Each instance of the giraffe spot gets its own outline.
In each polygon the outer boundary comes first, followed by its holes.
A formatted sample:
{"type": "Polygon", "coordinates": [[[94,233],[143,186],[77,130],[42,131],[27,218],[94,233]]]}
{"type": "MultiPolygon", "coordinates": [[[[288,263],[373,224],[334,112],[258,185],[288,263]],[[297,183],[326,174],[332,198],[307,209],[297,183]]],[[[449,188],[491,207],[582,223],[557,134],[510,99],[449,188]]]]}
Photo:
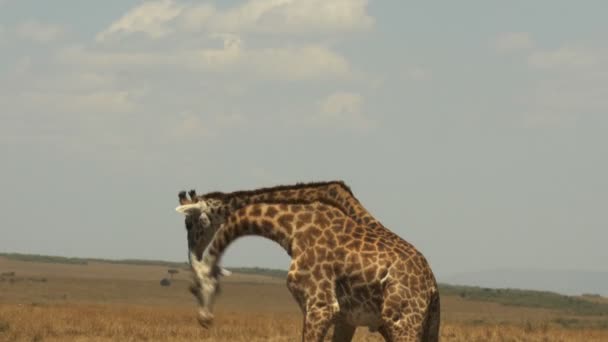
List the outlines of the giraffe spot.
{"type": "Polygon", "coordinates": [[[345,248],[341,247],[338,247],[333,250],[334,255],[337,260],[345,260],[347,255],[347,251],[345,248]]]}
{"type": "Polygon", "coordinates": [[[329,237],[327,237],[327,239],[326,244],[329,249],[333,250],[337,246],[336,241],[333,235],[329,237]]]}
{"type": "Polygon", "coordinates": [[[328,192],[330,197],[335,197],[333,198],[337,197],[338,193],[336,189],[333,186],[328,192]]]}
{"type": "Polygon", "coordinates": [[[351,237],[347,235],[343,234],[338,234],[336,237],[339,245],[344,245],[350,241],[351,237]]]}
{"type": "Polygon", "coordinates": [[[345,227],[348,229],[353,229],[355,225],[355,223],[351,220],[347,220],[346,223],[345,227]]]}
{"type": "Polygon", "coordinates": [[[344,267],[343,263],[338,260],[333,264],[332,269],[333,267],[333,273],[337,275],[344,274],[344,267]]]}
{"type": "Polygon", "coordinates": [[[250,230],[254,232],[254,234],[259,234],[263,236],[268,236],[272,235],[273,230],[273,226],[272,222],[265,220],[263,220],[259,222],[252,222],[250,228],[251,226],[250,230]]]}
{"type": "Polygon", "coordinates": [[[329,211],[329,207],[325,205],[321,205],[317,207],[317,211],[320,212],[325,212],[329,211]]]}
{"type": "Polygon", "coordinates": [[[260,206],[256,205],[254,206],[253,206],[249,212],[249,216],[256,217],[258,217],[262,215],[262,211],[260,206]]]}
{"type": "MultiPolygon", "coordinates": [[[[320,246],[316,249],[315,253],[316,251],[317,260],[322,260],[320,261],[327,260],[328,252],[329,251],[325,248],[320,246]]],[[[319,245],[321,245],[320,241],[318,241],[319,245]]]]}
{"type": "Polygon", "coordinates": [[[374,268],[371,267],[365,270],[364,271],[364,277],[367,283],[368,281],[368,283],[375,279],[376,273],[376,272],[374,268]]]}
{"type": "Polygon", "coordinates": [[[318,264],[313,268],[312,273],[313,277],[317,279],[323,278],[322,277],[322,273],[321,266],[318,264]]]}
{"type": "Polygon", "coordinates": [[[358,239],[354,239],[348,243],[345,247],[352,250],[359,251],[361,247],[362,243],[358,239]]]}
{"type": "Polygon", "coordinates": [[[310,274],[308,273],[303,273],[299,272],[294,275],[294,282],[295,282],[302,285],[302,286],[306,286],[311,282],[310,279],[310,274]]]}
{"type": "Polygon", "coordinates": [[[332,285],[330,281],[326,279],[324,279],[319,282],[319,287],[322,291],[327,292],[331,291],[332,285]]]}
{"type": "Polygon", "coordinates": [[[376,249],[374,245],[367,242],[365,243],[364,243],[362,247],[362,251],[368,252],[372,252],[376,251],[376,249]]]}
{"type": "Polygon", "coordinates": [[[297,216],[298,218],[298,220],[305,222],[303,223],[308,223],[312,222],[312,215],[310,212],[306,212],[306,213],[301,214],[297,216]]]}
{"type": "Polygon", "coordinates": [[[292,223],[294,219],[294,215],[292,214],[283,214],[278,220],[278,224],[283,228],[289,233],[293,232],[292,231],[292,223]]]}
{"type": "Polygon", "coordinates": [[[346,221],[352,223],[351,225],[347,224],[344,228],[343,230],[345,234],[351,235],[353,233],[355,224],[350,220],[346,221]]]}
{"type": "Polygon", "coordinates": [[[324,214],[318,213],[320,214],[317,214],[315,219],[314,222],[317,225],[322,228],[325,228],[329,226],[330,225],[330,221],[326,218],[324,214]]]}
{"type": "Polygon", "coordinates": [[[320,237],[322,233],[322,231],[318,228],[316,226],[312,226],[308,229],[308,233],[313,237],[320,237]]]}
{"type": "Polygon", "coordinates": [[[274,218],[277,214],[279,212],[278,209],[273,206],[269,206],[266,211],[265,216],[272,218],[274,218]]]}
{"type": "Polygon", "coordinates": [[[297,219],[295,223],[296,229],[300,229],[303,228],[306,224],[307,223],[299,219],[297,219]]]}
{"type": "Polygon", "coordinates": [[[329,263],[324,263],[322,266],[322,267],[325,277],[330,278],[332,278],[333,274],[333,269],[332,265],[328,264],[329,263]]]}
{"type": "Polygon", "coordinates": [[[322,246],[327,245],[327,239],[323,236],[321,236],[317,241],[317,245],[322,246]]]}

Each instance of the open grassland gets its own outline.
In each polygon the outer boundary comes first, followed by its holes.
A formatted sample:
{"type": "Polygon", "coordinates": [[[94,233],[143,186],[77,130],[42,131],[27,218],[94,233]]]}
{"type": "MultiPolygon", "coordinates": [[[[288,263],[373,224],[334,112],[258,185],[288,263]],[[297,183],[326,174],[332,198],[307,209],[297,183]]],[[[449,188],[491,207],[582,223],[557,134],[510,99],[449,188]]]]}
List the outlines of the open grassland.
{"type": "MultiPolygon", "coordinates": [[[[190,340],[217,341],[297,341],[301,332],[301,318],[298,313],[240,312],[220,311],[213,329],[204,330],[199,327],[190,308],[166,306],[161,307],[129,305],[90,305],[74,304],[22,305],[9,304],[0,306],[0,340],[5,341],[23,340],[28,341],[134,341],[142,340],[163,341],[186,341],[190,340]]],[[[604,330],[590,329],[570,329],[558,328],[545,323],[525,324],[479,324],[448,322],[442,325],[442,341],[608,341],[608,332],[604,330]]],[[[354,341],[383,341],[378,335],[369,333],[366,329],[360,328],[354,341]]]]}
{"type": "MultiPolygon", "coordinates": [[[[195,318],[196,304],[187,290],[190,272],[181,269],[175,274],[171,287],[160,287],[159,280],[167,275],[168,265],[137,265],[98,262],[48,263],[21,261],[0,257],[0,302],[0,341],[183,341],[190,340],[225,341],[298,341],[301,333],[302,317],[281,278],[250,274],[237,274],[222,281],[222,295],[216,305],[217,316],[214,327],[209,330],[200,329],[195,318]]],[[[576,314],[577,311],[515,305],[506,305],[484,298],[472,299],[473,293],[461,293],[464,289],[457,289],[456,293],[445,293],[442,298],[442,341],[608,341],[608,316],[600,314],[576,314]]],[[[358,328],[355,341],[381,341],[379,335],[370,333],[364,328],[358,328]]],[[[604,298],[592,298],[592,302],[604,304],[604,298]]]]}

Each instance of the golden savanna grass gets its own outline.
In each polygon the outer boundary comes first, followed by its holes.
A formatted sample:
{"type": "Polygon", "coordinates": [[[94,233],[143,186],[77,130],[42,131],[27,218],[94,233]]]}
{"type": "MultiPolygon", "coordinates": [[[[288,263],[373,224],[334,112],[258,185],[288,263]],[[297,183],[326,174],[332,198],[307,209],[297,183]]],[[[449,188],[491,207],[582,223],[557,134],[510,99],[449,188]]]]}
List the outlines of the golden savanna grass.
{"type": "MultiPolygon", "coordinates": [[[[179,271],[171,287],[160,287],[159,280],[166,275],[166,267],[103,264],[75,265],[49,264],[13,261],[0,257],[0,271],[16,272],[11,281],[0,281],[0,341],[221,341],[300,341],[302,316],[281,279],[249,275],[237,275],[223,280],[222,293],[216,305],[216,318],[214,326],[207,331],[199,327],[195,319],[196,306],[188,291],[188,271],[179,271]]],[[[502,306],[495,303],[477,302],[447,296],[442,299],[443,319],[441,333],[443,341],[608,341],[608,330],[576,329],[565,329],[554,323],[557,318],[585,320],[596,319],[592,317],[575,317],[548,310],[502,306]]],[[[354,341],[382,341],[379,335],[369,333],[366,328],[359,328],[354,341]]]]}
{"type": "MultiPolygon", "coordinates": [[[[5,341],[138,341],[142,340],[161,341],[190,341],[194,340],[209,341],[297,341],[301,332],[301,318],[298,314],[246,313],[219,313],[214,328],[207,330],[201,329],[196,322],[192,309],[177,307],[143,307],[139,306],[59,304],[51,305],[17,305],[13,304],[0,306],[0,340],[5,341]]],[[[509,324],[497,325],[474,325],[447,322],[442,325],[442,341],[607,341],[608,332],[600,330],[570,330],[553,328],[548,326],[521,326],[509,324]]],[[[383,341],[378,335],[374,335],[360,328],[354,341],[383,341]]]]}

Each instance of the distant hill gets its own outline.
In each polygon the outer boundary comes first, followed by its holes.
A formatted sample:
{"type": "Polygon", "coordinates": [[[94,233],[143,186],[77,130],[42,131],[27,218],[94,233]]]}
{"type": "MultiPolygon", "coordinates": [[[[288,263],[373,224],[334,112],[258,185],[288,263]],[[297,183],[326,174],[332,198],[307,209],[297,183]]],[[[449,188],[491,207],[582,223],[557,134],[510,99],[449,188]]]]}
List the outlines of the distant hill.
{"type": "Polygon", "coordinates": [[[485,287],[488,288],[506,288],[550,291],[569,295],[598,294],[604,296],[608,296],[608,272],[570,271],[532,270],[503,269],[498,270],[464,273],[457,274],[443,278],[442,281],[446,283],[453,284],[485,287]]]}
{"type": "Polygon", "coordinates": [[[125,259],[118,259],[120,260],[112,259],[88,258],[71,257],[53,256],[32,254],[10,253],[0,253],[0,257],[5,257],[12,260],[48,263],[73,264],[85,265],[92,262],[98,262],[119,264],[142,265],[149,265],[164,266],[176,268],[187,268],[188,264],[185,262],[174,262],[158,260],[125,259]]]}
{"type": "MultiPolygon", "coordinates": [[[[590,295],[583,298],[579,297],[561,295],[553,292],[566,292],[552,290],[558,285],[550,282],[559,282],[565,278],[558,278],[559,272],[547,282],[537,283],[536,291],[531,288],[531,280],[538,278],[545,280],[546,274],[538,271],[533,274],[521,273],[514,271],[496,271],[494,272],[481,272],[461,275],[453,277],[448,284],[444,282],[438,285],[442,296],[456,296],[466,300],[494,302],[510,306],[519,306],[552,309],[582,315],[608,317],[608,299],[596,295],[604,292],[594,290],[589,284],[601,284],[601,280],[607,278],[584,278],[580,273],[581,279],[589,280],[585,291],[571,292],[578,295],[584,293],[590,295]],[[521,286],[515,286],[518,279],[524,281],[521,286]],[[462,286],[449,284],[477,285],[475,286],[462,286]],[[522,290],[518,288],[528,288],[528,290],[522,290]],[[499,279],[505,279],[502,283],[499,279]]],[[[52,263],[82,265],[87,265],[91,263],[103,263],[154,266],[162,266],[187,270],[190,266],[185,262],[171,262],[159,260],[139,260],[135,259],[117,260],[112,260],[92,258],[78,258],[12,253],[0,253],[0,257],[13,260],[40,263],[52,263]]],[[[255,268],[227,267],[235,273],[250,274],[282,278],[286,277],[288,271],[253,267],[255,268]]],[[[10,273],[0,275],[0,281],[9,281],[14,276],[14,272],[10,273]]],[[[608,328],[608,320],[605,319],[598,323],[603,328],[608,328]]],[[[577,276],[577,274],[566,273],[571,277],[577,276]]],[[[565,286],[572,283],[565,283],[565,286]]]]}

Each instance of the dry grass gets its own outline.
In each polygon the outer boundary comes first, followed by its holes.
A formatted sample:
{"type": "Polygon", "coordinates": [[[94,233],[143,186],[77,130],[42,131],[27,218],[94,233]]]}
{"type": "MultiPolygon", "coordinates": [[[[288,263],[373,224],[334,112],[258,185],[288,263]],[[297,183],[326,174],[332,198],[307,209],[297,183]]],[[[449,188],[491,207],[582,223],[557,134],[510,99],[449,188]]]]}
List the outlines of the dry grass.
{"type": "MultiPolygon", "coordinates": [[[[0,258],[0,272],[16,272],[12,277],[20,281],[0,281],[0,341],[180,341],[191,340],[214,341],[298,341],[301,333],[302,317],[282,280],[250,275],[237,275],[223,280],[222,293],[216,305],[217,313],[215,325],[211,330],[204,330],[198,326],[195,317],[196,305],[187,290],[188,272],[179,273],[171,287],[159,287],[159,280],[166,275],[167,267],[100,264],[82,265],[59,265],[12,261],[0,258]]],[[[503,306],[495,303],[470,301],[457,297],[442,297],[442,341],[608,341],[608,330],[578,329],[582,321],[596,320],[604,323],[607,317],[577,317],[550,310],[503,306]],[[568,330],[559,321],[580,323],[570,325],[568,330]]],[[[364,327],[357,330],[355,341],[381,341],[379,335],[369,333],[364,327]]]]}
{"type": "MultiPolygon", "coordinates": [[[[175,307],[153,307],[113,305],[80,305],[76,304],[38,305],[24,305],[13,304],[0,306],[0,341],[138,341],[142,340],[163,341],[182,341],[191,340],[214,341],[297,341],[301,332],[301,318],[299,314],[245,313],[219,312],[215,326],[209,330],[201,329],[196,322],[191,308],[175,307]]],[[[449,341],[580,341],[608,341],[608,330],[572,330],[556,328],[547,324],[531,325],[480,325],[460,323],[447,323],[442,326],[442,341],[449,341]]],[[[361,327],[357,334],[355,341],[381,341],[379,335],[371,334],[361,327]]]]}
{"type": "Polygon", "coordinates": [[[7,327],[0,334],[0,340],[5,341],[21,340],[26,341],[38,340],[53,341],[136,341],[144,340],[165,341],[203,340],[220,341],[264,341],[268,340],[283,341],[291,340],[298,327],[298,318],[294,315],[276,314],[226,313],[219,315],[217,326],[207,331],[199,327],[192,309],[169,307],[150,307],[114,305],[76,305],[0,305],[0,325],[7,327]]]}

